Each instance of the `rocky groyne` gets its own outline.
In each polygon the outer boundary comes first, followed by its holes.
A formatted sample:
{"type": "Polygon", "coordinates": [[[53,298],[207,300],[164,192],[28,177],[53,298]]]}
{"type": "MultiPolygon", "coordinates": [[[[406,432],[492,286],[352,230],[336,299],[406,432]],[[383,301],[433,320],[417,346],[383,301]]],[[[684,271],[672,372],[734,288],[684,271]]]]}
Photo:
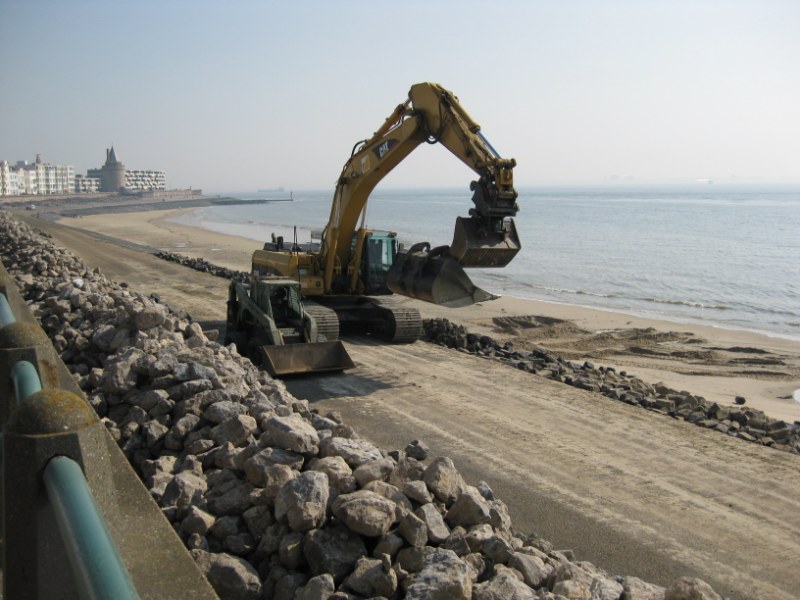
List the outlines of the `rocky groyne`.
{"type": "Polygon", "coordinates": [[[576,363],[562,359],[546,349],[516,350],[511,343],[501,344],[489,336],[482,336],[470,333],[463,327],[444,319],[424,320],[424,337],[437,344],[501,362],[515,368],[561,382],[582,389],[602,394],[608,398],[657,412],[747,441],[757,443],[787,452],[800,453],[800,423],[790,423],[769,417],[762,411],[741,406],[725,406],[688,392],[672,389],[660,383],[650,384],[631,374],[610,367],[596,366],[590,362],[576,363]]]}
{"type": "Polygon", "coordinates": [[[221,598],[300,600],[387,598],[432,599],[549,599],[660,600],[719,599],[718,595],[700,579],[682,578],[666,589],[631,577],[613,576],[541,539],[515,531],[504,504],[485,482],[466,483],[449,457],[427,458],[423,443],[411,443],[405,450],[382,450],[363,439],[335,413],[322,414],[289,394],[284,386],[237,354],[234,347],[218,344],[185,314],[112,282],[42,236],[0,211],[0,257],[74,377],[221,598]]]}

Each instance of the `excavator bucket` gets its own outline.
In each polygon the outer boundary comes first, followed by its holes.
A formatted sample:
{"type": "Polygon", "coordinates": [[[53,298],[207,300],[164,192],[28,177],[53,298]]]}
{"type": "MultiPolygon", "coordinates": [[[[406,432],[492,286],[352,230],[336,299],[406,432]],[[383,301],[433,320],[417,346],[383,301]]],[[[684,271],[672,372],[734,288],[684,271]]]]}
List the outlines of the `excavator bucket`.
{"type": "Polygon", "coordinates": [[[262,357],[262,365],[272,377],[280,377],[294,375],[338,371],[354,368],[355,365],[341,341],[331,341],[327,342],[305,343],[278,345],[268,345],[260,346],[262,357]]]}
{"type": "Polygon", "coordinates": [[[464,307],[479,302],[493,299],[497,297],[474,285],[457,260],[448,255],[446,245],[428,252],[429,244],[423,243],[412,246],[408,251],[399,251],[387,276],[387,285],[392,292],[409,297],[452,308],[464,307]]]}
{"type": "Polygon", "coordinates": [[[521,248],[520,242],[513,219],[508,218],[502,221],[499,231],[488,230],[480,219],[474,218],[457,217],[453,242],[450,248],[450,254],[457,259],[459,264],[463,267],[504,267],[511,261],[521,248]]]}

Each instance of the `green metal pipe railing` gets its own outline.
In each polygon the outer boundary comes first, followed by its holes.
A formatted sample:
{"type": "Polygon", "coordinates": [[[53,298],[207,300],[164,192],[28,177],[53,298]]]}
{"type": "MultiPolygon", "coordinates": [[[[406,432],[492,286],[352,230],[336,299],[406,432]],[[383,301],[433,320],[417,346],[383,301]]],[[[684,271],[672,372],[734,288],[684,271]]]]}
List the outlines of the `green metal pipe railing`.
{"type": "MultiPolygon", "coordinates": [[[[79,464],[67,456],[54,456],[47,464],[43,472],[43,480],[80,596],[83,600],[101,600],[108,599],[133,600],[139,597],[109,532],[79,464]]],[[[36,367],[30,362],[22,360],[13,364],[10,374],[15,391],[16,404],[18,408],[33,394],[42,391],[42,384],[36,367]]],[[[17,322],[5,294],[0,293],[0,328],[17,322]]]]}
{"type": "Polygon", "coordinates": [[[139,598],[106,527],[80,466],[68,457],[58,456],[50,460],[43,474],[44,482],[76,581],[81,598],[98,600],[114,598],[122,600],[139,598]]]}
{"type": "Polygon", "coordinates": [[[16,401],[18,406],[27,398],[32,394],[42,390],[41,382],[37,371],[33,364],[27,361],[20,361],[15,363],[11,370],[11,377],[16,393],[16,401]]]}
{"type": "Polygon", "coordinates": [[[14,317],[13,312],[6,296],[4,293],[0,293],[0,327],[2,327],[16,322],[16,318],[14,317]]]}

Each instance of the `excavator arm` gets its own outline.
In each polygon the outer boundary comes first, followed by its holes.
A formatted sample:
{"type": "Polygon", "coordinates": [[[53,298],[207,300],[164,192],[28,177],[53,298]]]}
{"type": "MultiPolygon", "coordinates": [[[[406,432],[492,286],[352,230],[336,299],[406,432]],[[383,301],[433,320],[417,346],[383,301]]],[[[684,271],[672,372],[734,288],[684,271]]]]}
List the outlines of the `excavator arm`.
{"type": "Polygon", "coordinates": [[[436,83],[420,83],[411,87],[408,99],[398,106],[371,138],[356,145],[338,180],[328,224],[324,234],[320,257],[325,289],[332,289],[334,276],[348,269],[353,270],[351,251],[352,236],[363,220],[369,196],[380,181],[422,143],[440,143],[478,174],[478,180],[471,183],[474,205],[468,218],[458,217],[452,245],[438,250],[436,256],[449,256],[464,267],[505,266],[521,248],[512,219],[518,209],[513,182],[514,159],[502,159],[480,132],[480,127],[463,108],[454,95],[436,83]]]}

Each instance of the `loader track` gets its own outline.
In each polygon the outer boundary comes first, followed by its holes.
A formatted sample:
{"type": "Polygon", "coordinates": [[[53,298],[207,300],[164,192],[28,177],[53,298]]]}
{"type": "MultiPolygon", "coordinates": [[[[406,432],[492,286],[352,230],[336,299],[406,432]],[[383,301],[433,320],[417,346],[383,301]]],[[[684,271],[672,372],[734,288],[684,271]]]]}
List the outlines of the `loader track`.
{"type": "Polygon", "coordinates": [[[339,339],[339,320],[336,312],[332,309],[307,299],[303,301],[303,307],[306,313],[316,321],[318,338],[317,341],[335,341],[339,339]]]}

